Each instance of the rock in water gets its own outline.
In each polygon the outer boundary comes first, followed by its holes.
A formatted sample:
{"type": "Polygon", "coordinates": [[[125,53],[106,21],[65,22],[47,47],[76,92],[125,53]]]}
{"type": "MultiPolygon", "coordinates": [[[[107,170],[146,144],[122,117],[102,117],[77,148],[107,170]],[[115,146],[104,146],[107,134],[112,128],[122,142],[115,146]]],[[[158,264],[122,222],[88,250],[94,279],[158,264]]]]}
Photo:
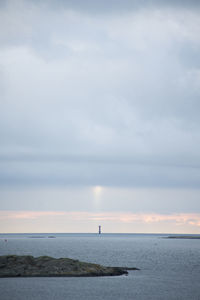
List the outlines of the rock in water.
{"type": "Polygon", "coordinates": [[[65,277],[73,277],[96,276],[116,276],[126,274],[128,274],[127,270],[139,270],[136,268],[110,267],[106,267],[96,264],[81,262],[77,260],[66,258],[60,258],[58,259],[46,256],[41,256],[36,258],[32,256],[26,256],[8,255],[6,256],[0,256],[0,277],[52,277],[56,276],[65,277]]]}

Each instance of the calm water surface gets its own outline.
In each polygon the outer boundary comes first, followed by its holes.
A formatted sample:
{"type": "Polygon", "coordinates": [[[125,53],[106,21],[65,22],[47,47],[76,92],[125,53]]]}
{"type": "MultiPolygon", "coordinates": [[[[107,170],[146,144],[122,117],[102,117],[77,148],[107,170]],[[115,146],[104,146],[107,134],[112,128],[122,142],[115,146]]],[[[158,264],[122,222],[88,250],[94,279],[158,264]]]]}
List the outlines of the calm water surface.
{"type": "Polygon", "coordinates": [[[0,279],[0,299],[4,300],[13,299],[18,300],[47,299],[51,300],[74,299],[108,299],[112,300],[117,299],[153,299],[160,299],[200,300],[200,240],[165,239],[160,235],[110,234],[103,234],[100,236],[93,234],[33,234],[31,239],[27,233],[22,235],[0,235],[0,255],[14,254],[23,255],[23,254],[36,256],[45,255],[56,257],[68,257],[101,264],[109,266],[121,266],[138,267],[142,271],[130,271],[128,276],[87,278],[4,278],[0,279]],[[48,238],[49,235],[53,235],[57,238],[48,238]]]}

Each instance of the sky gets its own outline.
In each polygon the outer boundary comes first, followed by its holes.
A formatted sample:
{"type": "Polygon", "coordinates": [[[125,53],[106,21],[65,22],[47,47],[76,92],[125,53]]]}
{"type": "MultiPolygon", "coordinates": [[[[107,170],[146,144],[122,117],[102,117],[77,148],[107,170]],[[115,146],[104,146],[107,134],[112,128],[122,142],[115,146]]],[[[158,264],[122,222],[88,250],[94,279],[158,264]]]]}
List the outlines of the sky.
{"type": "Polygon", "coordinates": [[[72,0],[1,0],[0,5],[0,232],[98,232],[98,225],[102,225],[102,232],[155,233],[200,233],[200,34],[200,1],[156,0],[109,0],[72,0]]]}

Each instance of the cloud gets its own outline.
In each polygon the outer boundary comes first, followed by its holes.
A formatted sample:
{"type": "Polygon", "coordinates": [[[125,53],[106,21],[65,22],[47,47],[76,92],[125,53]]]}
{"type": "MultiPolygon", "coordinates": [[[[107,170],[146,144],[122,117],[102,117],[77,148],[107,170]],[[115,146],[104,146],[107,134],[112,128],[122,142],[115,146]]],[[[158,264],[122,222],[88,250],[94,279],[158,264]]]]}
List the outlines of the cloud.
{"type": "Polygon", "coordinates": [[[93,220],[102,221],[118,221],[126,223],[142,222],[147,223],[157,223],[169,221],[170,222],[174,222],[176,227],[184,224],[188,224],[196,226],[200,226],[200,214],[174,214],[170,215],[164,214],[157,214],[153,213],[149,214],[143,214],[123,213],[98,213],[91,217],[93,220]]]}
{"type": "Polygon", "coordinates": [[[14,211],[55,211],[59,212],[62,211],[66,212],[70,211],[89,212],[99,212],[103,213],[114,212],[118,213],[125,210],[132,214],[143,214],[148,215],[153,213],[158,214],[165,214],[170,215],[177,214],[200,213],[200,201],[199,203],[200,192],[199,188],[195,189],[181,188],[136,188],[100,186],[79,186],[75,185],[67,186],[59,186],[51,185],[50,188],[47,184],[45,187],[40,185],[39,187],[31,186],[0,187],[0,210],[6,211],[10,209],[14,211]]]}
{"type": "Polygon", "coordinates": [[[154,229],[154,232],[163,233],[171,232],[178,233],[176,232],[198,233],[200,225],[200,214],[173,214],[171,215],[150,213],[152,214],[137,214],[122,212],[97,213],[89,212],[67,212],[59,211],[61,212],[48,211],[44,212],[40,211],[21,211],[17,212],[11,211],[0,211],[1,230],[8,227],[10,232],[24,232],[24,228],[26,228],[32,232],[70,232],[77,231],[78,226],[76,225],[82,226],[82,232],[89,229],[90,230],[85,232],[97,232],[98,224],[101,222],[104,232],[121,232],[121,228],[125,227],[127,232],[140,232],[141,228],[146,230],[143,232],[150,232],[154,229]]]}
{"type": "Polygon", "coordinates": [[[62,216],[67,214],[65,212],[61,212],[45,211],[36,211],[38,212],[32,211],[21,211],[17,212],[9,211],[1,211],[1,215],[0,218],[1,220],[8,219],[29,219],[27,220],[33,219],[37,219],[41,217],[46,217],[51,216],[55,217],[56,216],[62,216]]]}
{"type": "Polygon", "coordinates": [[[150,5],[145,1],[126,1],[114,1],[94,1],[69,1],[38,1],[5,1],[0,10],[0,76],[1,80],[0,91],[0,147],[1,165],[0,180],[2,185],[40,185],[101,185],[120,186],[198,187],[200,176],[200,137],[199,132],[200,60],[198,55],[200,48],[199,27],[199,2],[175,1],[153,1],[150,5]]]}

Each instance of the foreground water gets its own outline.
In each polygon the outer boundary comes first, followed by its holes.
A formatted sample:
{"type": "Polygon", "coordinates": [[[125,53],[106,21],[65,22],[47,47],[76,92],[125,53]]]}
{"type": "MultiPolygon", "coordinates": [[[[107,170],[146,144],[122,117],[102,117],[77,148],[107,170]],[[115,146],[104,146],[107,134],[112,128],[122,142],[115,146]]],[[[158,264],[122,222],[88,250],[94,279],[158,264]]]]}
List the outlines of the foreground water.
{"type": "Polygon", "coordinates": [[[87,278],[0,278],[0,299],[5,300],[12,299],[19,300],[46,299],[50,300],[79,299],[107,299],[111,300],[118,299],[134,299],[139,300],[148,299],[157,300],[155,299],[200,300],[200,240],[167,239],[162,235],[111,234],[103,234],[100,236],[93,234],[34,234],[30,235],[26,234],[20,235],[0,235],[0,255],[14,254],[23,255],[23,254],[36,256],[47,255],[55,257],[68,257],[78,259],[84,261],[97,263],[109,266],[117,266],[138,267],[142,271],[130,271],[128,276],[87,278]],[[52,235],[57,238],[47,238],[52,235]]]}

